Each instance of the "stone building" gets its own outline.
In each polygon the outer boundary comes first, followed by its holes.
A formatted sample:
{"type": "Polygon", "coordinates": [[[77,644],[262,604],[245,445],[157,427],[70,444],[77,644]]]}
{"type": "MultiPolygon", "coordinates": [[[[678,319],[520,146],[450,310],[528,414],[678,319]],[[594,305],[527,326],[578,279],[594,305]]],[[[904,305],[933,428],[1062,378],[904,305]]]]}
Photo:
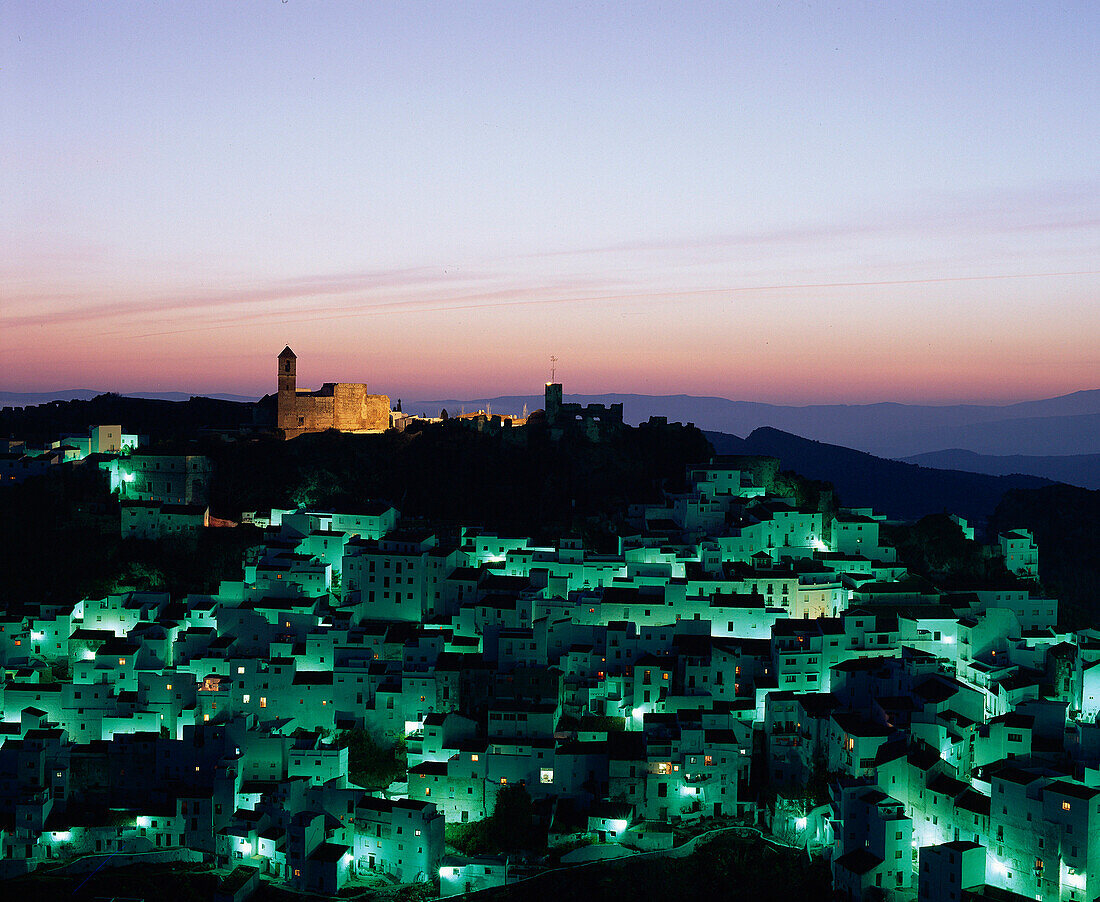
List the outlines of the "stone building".
{"type": "Polygon", "coordinates": [[[317,391],[301,391],[296,388],[296,356],[288,345],[278,356],[277,425],[288,439],[309,432],[320,432],[331,429],[347,432],[382,432],[392,425],[389,398],[384,395],[369,394],[366,385],[361,383],[325,383],[317,391]]]}
{"type": "Polygon", "coordinates": [[[545,416],[553,438],[559,438],[567,430],[578,430],[591,441],[599,441],[621,432],[623,425],[623,405],[619,403],[608,406],[596,404],[581,405],[577,403],[563,403],[562,385],[558,383],[547,383],[545,387],[545,416]]]}

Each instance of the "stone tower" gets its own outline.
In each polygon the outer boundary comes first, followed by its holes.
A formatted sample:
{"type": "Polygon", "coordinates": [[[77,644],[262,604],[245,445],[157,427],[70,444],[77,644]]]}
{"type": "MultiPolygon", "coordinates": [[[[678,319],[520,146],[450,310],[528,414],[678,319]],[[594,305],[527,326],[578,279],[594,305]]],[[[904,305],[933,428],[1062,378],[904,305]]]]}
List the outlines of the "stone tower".
{"type": "Polygon", "coordinates": [[[561,413],[561,409],[563,398],[562,385],[559,383],[546,383],[545,388],[544,405],[544,409],[548,423],[552,425],[556,423],[561,413]]]}
{"type": "Polygon", "coordinates": [[[280,429],[291,429],[297,427],[296,400],[296,356],[288,344],[278,356],[278,383],[277,424],[280,429]]]}

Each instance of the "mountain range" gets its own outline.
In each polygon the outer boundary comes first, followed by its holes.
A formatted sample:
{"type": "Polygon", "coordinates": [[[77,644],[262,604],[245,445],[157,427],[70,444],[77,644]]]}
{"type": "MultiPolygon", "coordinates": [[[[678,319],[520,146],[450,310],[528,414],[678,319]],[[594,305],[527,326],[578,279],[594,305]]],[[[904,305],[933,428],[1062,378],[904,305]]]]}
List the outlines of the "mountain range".
{"type": "MultiPolygon", "coordinates": [[[[49,403],[55,401],[90,400],[106,393],[89,389],[73,389],[51,392],[10,392],[0,391],[0,407],[26,407],[49,403]]],[[[145,392],[121,393],[121,397],[174,401],[186,401],[195,396],[199,396],[222,400],[242,402],[256,402],[258,397],[226,393],[208,393],[168,392],[145,392]]]]}
{"type": "Polygon", "coordinates": [[[755,430],[743,439],[728,434],[705,431],[705,435],[719,454],[760,455],[778,458],[784,470],[792,470],[808,478],[832,483],[842,504],[848,507],[871,507],[892,519],[909,520],[936,513],[955,513],[974,523],[985,523],[1007,491],[1015,489],[1034,489],[1052,484],[1050,480],[1028,475],[989,475],[923,467],[915,464],[881,458],[861,451],[808,439],[768,427],[755,430]]]}
{"type": "MultiPolygon", "coordinates": [[[[1100,388],[1047,399],[1003,405],[920,405],[893,403],[838,405],[785,406],[712,397],[681,395],[660,396],[633,394],[566,395],[566,402],[610,404],[623,403],[626,422],[637,423],[655,415],[667,417],[670,421],[691,422],[701,429],[743,436],[766,425],[809,438],[859,449],[882,457],[898,458],[959,447],[983,455],[1070,455],[1100,453],[1100,388]]],[[[437,415],[442,407],[451,412],[492,408],[493,412],[519,415],[525,404],[530,411],[543,406],[542,396],[506,396],[466,400],[415,400],[404,403],[405,411],[437,415]]]]}
{"type": "Polygon", "coordinates": [[[982,455],[963,449],[957,448],[911,456],[902,460],[925,467],[956,470],[995,475],[1030,474],[1089,489],[1100,489],[1100,454],[1055,456],[1003,455],[982,455]]]}

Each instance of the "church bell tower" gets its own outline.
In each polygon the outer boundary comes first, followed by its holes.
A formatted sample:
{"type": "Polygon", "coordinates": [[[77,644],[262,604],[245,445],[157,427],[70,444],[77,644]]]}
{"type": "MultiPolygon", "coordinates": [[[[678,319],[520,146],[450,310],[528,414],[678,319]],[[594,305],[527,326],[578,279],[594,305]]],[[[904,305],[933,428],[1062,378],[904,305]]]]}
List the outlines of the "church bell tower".
{"type": "Polygon", "coordinates": [[[277,424],[280,429],[290,429],[296,427],[296,356],[288,344],[278,356],[278,385],[277,424]]]}

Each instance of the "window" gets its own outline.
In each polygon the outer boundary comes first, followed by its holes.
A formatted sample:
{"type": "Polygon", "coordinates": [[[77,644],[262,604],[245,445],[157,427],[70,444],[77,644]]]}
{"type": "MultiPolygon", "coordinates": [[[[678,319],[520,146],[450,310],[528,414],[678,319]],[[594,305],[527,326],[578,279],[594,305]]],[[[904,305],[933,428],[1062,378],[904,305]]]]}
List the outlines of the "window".
{"type": "Polygon", "coordinates": [[[1071,803],[1068,801],[1062,801],[1062,809],[1066,811],[1071,810],[1071,803]]]}

